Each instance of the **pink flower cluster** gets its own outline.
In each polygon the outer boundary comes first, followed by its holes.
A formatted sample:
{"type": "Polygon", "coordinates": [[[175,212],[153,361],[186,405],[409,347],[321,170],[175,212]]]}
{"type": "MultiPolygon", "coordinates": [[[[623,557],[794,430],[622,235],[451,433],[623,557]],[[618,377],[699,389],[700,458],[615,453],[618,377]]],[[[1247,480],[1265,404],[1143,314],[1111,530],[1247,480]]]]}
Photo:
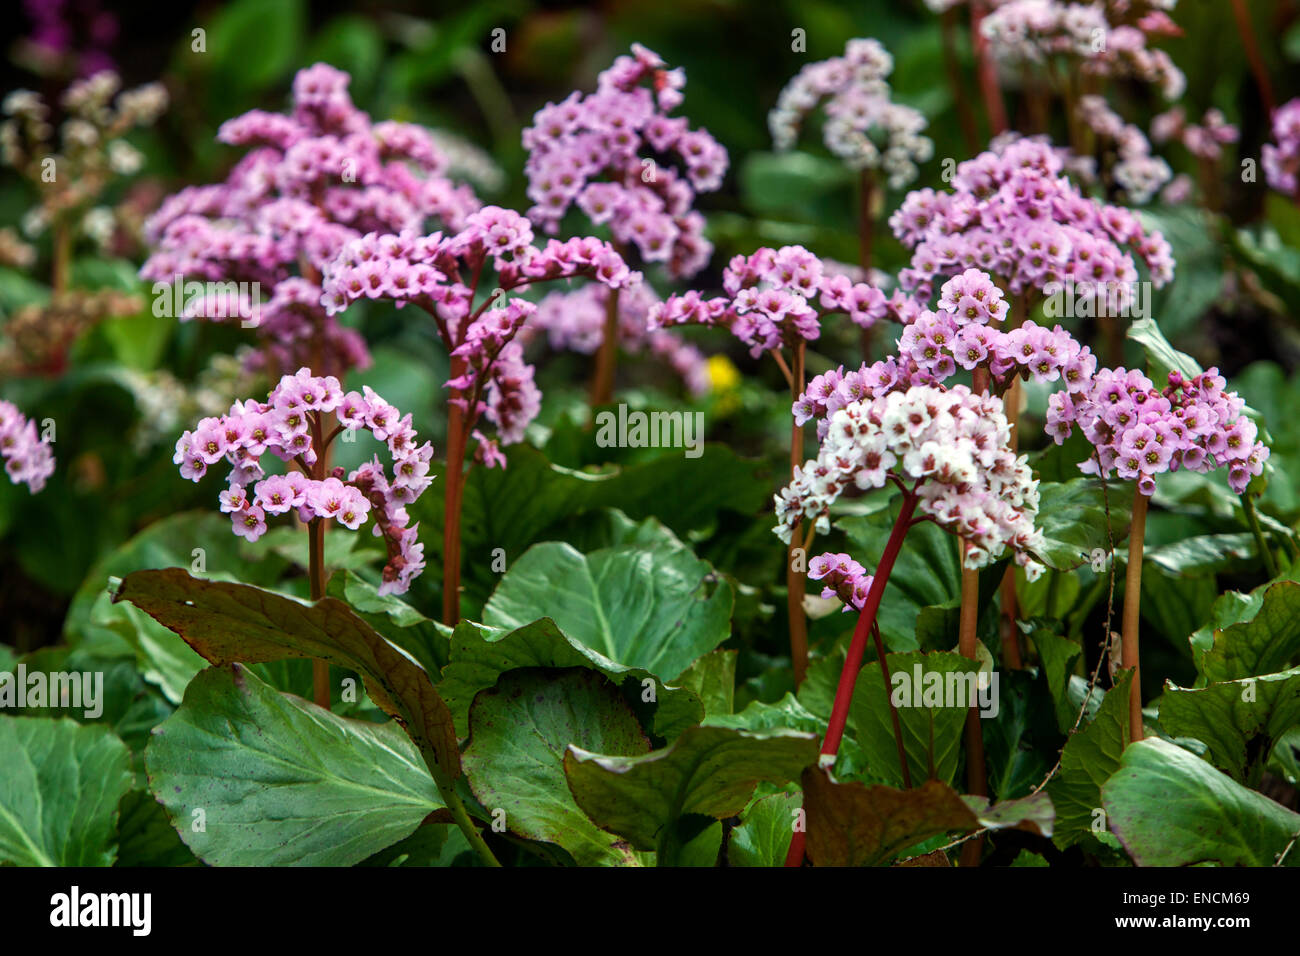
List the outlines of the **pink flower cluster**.
{"type": "Polygon", "coordinates": [[[957,366],[967,370],[986,366],[992,378],[995,392],[1005,388],[1016,375],[1042,382],[1054,382],[1061,378],[1076,385],[1091,377],[1096,368],[1095,356],[1058,325],[1050,330],[1028,320],[1018,329],[1005,331],[992,325],[1002,321],[1008,309],[1002,294],[986,273],[969,269],[942,286],[938,312],[924,311],[905,327],[898,343],[899,353],[939,382],[954,374],[957,366]]]}
{"type": "Polygon", "coordinates": [[[1000,278],[1014,295],[1042,289],[1050,283],[1073,281],[1080,290],[1093,290],[1104,297],[1108,288],[1128,296],[1139,275],[1132,257],[1123,247],[1132,247],[1143,260],[1157,288],[1172,280],[1174,264],[1169,244],[1159,232],[1146,233],[1135,213],[1121,207],[1102,204],[1080,193],[1064,174],[1062,156],[1044,141],[1018,139],[957,165],[952,193],[939,193],[927,188],[910,193],[890,218],[890,226],[901,242],[914,249],[911,265],[900,272],[900,285],[928,300],[935,275],[952,275],[974,267],[1000,278]]]}
{"type": "Polygon", "coordinates": [[[824,581],[821,597],[826,599],[837,598],[844,603],[843,611],[847,612],[852,608],[860,611],[864,605],[873,580],[862,565],[846,553],[827,553],[814,557],[808,564],[808,579],[824,581]]]}
{"type": "MultiPolygon", "coordinates": [[[[331,316],[361,298],[392,300],[400,307],[412,302],[432,315],[451,356],[464,365],[445,385],[453,391],[451,400],[465,412],[471,424],[485,414],[504,444],[518,442],[540,408],[541,395],[534,383],[534,369],[524,361],[522,345],[513,340],[536,311],[536,305],[524,299],[505,299],[506,293],[537,282],[587,277],[611,289],[635,288],[642,281],[609,243],[590,237],[548,241],[544,247],[532,246],[533,232],[529,219],[500,207],[486,207],[468,216],[462,229],[454,235],[371,234],[349,241],[325,269],[321,302],[331,316]],[[488,264],[495,273],[496,290],[476,308],[474,296],[488,264]]],[[[501,455],[479,435],[488,463],[501,463],[501,455]]]]}
{"type": "Polygon", "coordinates": [[[31,493],[41,492],[47,480],[54,472],[55,460],[48,443],[39,437],[34,421],[27,419],[17,407],[9,402],[0,400],[0,457],[4,459],[5,469],[13,484],[25,483],[31,493]]]}
{"type": "Polygon", "coordinates": [[[535,114],[533,125],[523,132],[523,145],[529,152],[525,167],[529,196],[535,204],[527,214],[549,233],[556,233],[567,210],[575,203],[593,224],[608,224],[617,242],[624,247],[635,246],[644,262],[663,262],[673,277],[691,277],[706,265],[713,249],[703,235],[704,217],[692,208],[696,193],[718,190],[728,167],[728,152],[704,129],[691,130],[686,120],[667,116],[682,102],[683,71],[667,69],[658,54],[634,44],[631,56],[621,56],[599,76],[597,91],[587,95],[575,92],[560,103],[549,103],[535,114]],[[684,173],[663,161],[671,154],[681,161],[684,173]]]}
{"type": "Polygon", "coordinates": [[[1155,142],[1180,141],[1194,157],[1210,162],[1217,162],[1222,156],[1224,146],[1238,141],[1240,135],[1237,127],[1227,122],[1221,111],[1214,109],[1207,110],[1199,124],[1187,123],[1183,107],[1175,107],[1154,117],[1152,121],[1152,137],[1155,142]]]}
{"type": "Polygon", "coordinates": [[[1157,474],[1182,468],[1201,473],[1227,466],[1229,484],[1238,494],[1244,491],[1253,475],[1261,474],[1270,450],[1257,439],[1258,427],[1243,414],[1244,403],[1235,393],[1226,391],[1226,381],[1212,368],[1189,379],[1171,371],[1166,388],[1158,389],[1142,372],[1122,369],[1102,369],[1096,376],[1049,398],[1047,430],[1061,444],[1077,424],[1098,453],[1079,465],[1083,473],[1109,475],[1113,472],[1123,479],[1136,479],[1141,494],[1152,495],[1157,474]]]}
{"type": "Polygon", "coordinates": [[[1174,177],[1166,160],[1152,154],[1150,141],[1139,127],[1127,123],[1111,109],[1104,98],[1098,95],[1086,95],[1079,98],[1077,106],[1080,117],[1099,138],[1112,144],[1118,157],[1110,170],[1114,179],[1125,191],[1130,202],[1139,206],[1149,202],[1154,195],[1174,177]]]}
{"type": "MultiPolygon", "coordinates": [[[[704,394],[711,388],[706,357],[699,349],[669,331],[649,328],[649,313],[661,301],[648,282],[622,291],[618,299],[618,328],[620,349],[629,354],[647,352],[665,362],[683,381],[688,391],[694,395],[704,394]]],[[[524,337],[531,342],[535,336],[544,335],[551,349],[590,355],[595,353],[603,340],[609,290],[598,284],[590,283],[572,291],[557,291],[549,293],[539,301],[536,313],[524,331],[524,337]]]]}
{"type": "Polygon", "coordinates": [[[1009,548],[1031,579],[1043,570],[1032,555],[1044,545],[1041,532],[1034,527],[1039,503],[1038,486],[1025,456],[1017,457],[1009,446],[1010,430],[1000,397],[975,394],[963,385],[946,390],[940,386],[919,385],[841,407],[831,417],[816,458],[795,471],[794,480],[776,497],[777,533],[788,544],[801,521],[812,521],[818,533],[829,531],[829,510],[846,488],[881,488],[889,480],[918,497],[918,513],[960,536],[968,545],[965,562],[969,568],[985,567],[1009,548]]]}
{"type": "Polygon", "coordinates": [[[761,248],[750,256],[736,255],[723,272],[724,296],[707,299],[694,291],[672,296],[652,308],[648,317],[651,328],[690,324],[721,325],[750,347],[751,355],[820,337],[820,320],[829,314],[844,313],[857,325],[867,329],[889,314],[889,302],[878,288],[864,282],[855,282],[842,272],[830,272],[819,258],[801,246],[787,246],[780,249],[761,248]],[[813,301],[821,305],[821,314],[812,306],[813,301]]]}
{"type": "Polygon", "coordinates": [[[1288,196],[1295,196],[1298,188],[1297,174],[1300,170],[1300,98],[1296,98],[1278,108],[1272,117],[1272,131],[1274,142],[1263,145],[1261,161],[1269,187],[1288,196]]]}
{"type": "Polygon", "coordinates": [[[255,542],[267,529],[267,517],[294,511],[302,522],[331,518],[353,531],[373,517],[373,534],[384,539],[389,554],[379,593],[404,593],[424,567],[423,549],[406,509],[433,481],[429,473],[433,450],[431,443],[417,444],[410,413],[404,416],[368,387],[345,393],[334,376],[315,376],[305,367],[283,377],[265,402],[237,401],[225,416],[205,418],[178,439],[174,459],[183,477],[199,482],[209,467],[224,459],[231,465],[228,489],[220,494],[221,511],[230,514],[235,534],[255,542]],[[318,457],[334,435],[322,436],[324,414],[336,413],[340,429],[366,430],[387,446],[394,462],[391,482],[377,457],[348,474],[340,467],[319,478],[318,457]],[[283,474],[267,475],[260,460],[269,452],[291,467],[283,474]]]}
{"type": "Polygon", "coordinates": [[[927,161],[933,155],[933,143],[922,134],[928,123],[923,114],[913,108],[892,102],[887,78],[892,71],[894,61],[886,49],[875,39],[850,39],[843,56],[805,65],[782,91],[767,120],[777,150],[793,149],[805,118],[825,99],[823,138],[828,149],[854,169],[882,169],[891,188],[900,188],[917,177],[917,164],[927,161]]]}
{"type": "Polygon", "coordinates": [[[792,407],[797,425],[818,419],[819,438],[825,437],[829,416],[852,402],[869,400],[915,385],[936,385],[955,374],[957,369],[988,369],[992,394],[1001,395],[1017,376],[1040,382],[1062,381],[1069,387],[1077,387],[1094,374],[1097,362],[1091,351],[1059,326],[1049,330],[1029,320],[1020,328],[1006,331],[999,327],[1009,310],[1003,294],[986,273],[971,269],[948,280],[941,289],[937,312],[923,309],[910,316],[897,343],[899,354],[846,373],[842,367],[815,376],[792,407]]]}
{"type": "Polygon", "coordinates": [[[1178,34],[1178,28],[1162,9],[1149,10],[1134,23],[1124,22],[1131,18],[1136,4],[1124,0],[1108,3],[1067,2],[1063,0],[1003,0],[981,23],[982,32],[988,40],[994,56],[1002,63],[1039,63],[1056,55],[1079,60],[1084,73],[1120,79],[1132,79],[1157,86],[1168,100],[1180,98],[1186,86],[1186,78],[1165,51],[1150,47],[1150,38],[1178,34]]]}
{"type": "Polygon", "coordinates": [[[249,149],[222,183],[186,188],[169,198],[145,225],[146,236],[157,248],[140,271],[144,278],[165,283],[176,279],[245,284],[242,294],[223,292],[195,303],[187,317],[256,319],[258,332],[282,368],[311,362],[312,352],[324,345],[323,367],[339,374],[370,361],[362,337],[331,319],[320,305],[320,274],[347,242],[367,232],[423,231],[430,217],[458,230],[479,204],[469,187],[455,185],[444,176],[445,161],[428,130],[400,122],[374,122],[354,106],[347,92],[349,75],[323,63],[300,70],[293,83],[293,107],[287,115],[256,110],[223,123],[217,138],[224,143],[249,149]],[[269,297],[254,313],[247,289],[255,282],[269,297]]]}

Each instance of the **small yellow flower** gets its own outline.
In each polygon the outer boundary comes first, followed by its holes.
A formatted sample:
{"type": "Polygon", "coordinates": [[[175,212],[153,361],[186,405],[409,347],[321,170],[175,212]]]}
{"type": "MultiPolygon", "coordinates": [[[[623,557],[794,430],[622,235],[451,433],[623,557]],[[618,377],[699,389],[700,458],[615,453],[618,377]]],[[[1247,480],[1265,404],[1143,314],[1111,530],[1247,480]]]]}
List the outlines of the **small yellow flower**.
{"type": "Polygon", "coordinates": [[[708,359],[708,369],[711,391],[715,393],[724,393],[732,390],[740,383],[740,372],[725,354],[716,354],[708,359]]]}

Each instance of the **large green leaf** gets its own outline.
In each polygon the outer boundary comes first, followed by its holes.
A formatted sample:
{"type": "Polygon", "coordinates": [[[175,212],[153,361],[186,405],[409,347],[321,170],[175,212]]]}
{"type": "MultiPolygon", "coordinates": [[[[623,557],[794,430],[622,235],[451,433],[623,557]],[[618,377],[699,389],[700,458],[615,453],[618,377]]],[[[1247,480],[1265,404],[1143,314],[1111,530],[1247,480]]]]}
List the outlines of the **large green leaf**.
{"type": "MultiPolygon", "coordinates": [[[[893,690],[887,697],[879,663],[874,660],[863,667],[858,675],[849,714],[849,729],[866,756],[872,776],[892,786],[902,786],[903,780],[889,706],[890,697],[895,698],[912,783],[932,778],[948,784],[955,778],[963,749],[963,734],[971,702],[970,693],[980,668],[976,662],[952,652],[887,654],[893,690]]],[[[991,685],[985,692],[995,702],[998,697],[991,685]]]]}
{"type": "Polygon", "coordinates": [[[0,844],[0,863],[24,866],[111,866],[116,855],[115,834],[119,802],[132,785],[129,748],[105,728],[79,725],[68,719],[14,717],[0,717],[0,844]]]}
{"type": "Polygon", "coordinates": [[[800,793],[783,791],[758,799],[744,812],[741,822],[731,830],[728,842],[728,863],[732,866],[755,867],[771,867],[782,866],[787,855],[793,831],[802,803],[800,793]]]}
{"type": "Polygon", "coordinates": [[[372,700],[386,713],[398,719],[419,748],[431,770],[453,779],[460,774],[458,744],[450,712],[435,690],[427,672],[407,654],[388,641],[337,599],[326,597],[312,604],[246,585],[198,580],[180,569],[135,572],[122,579],[113,601],[129,601],[178,634],[210,663],[223,664],[238,661],[257,663],[292,658],[309,658],[327,661],[361,673],[372,700]]]}
{"type": "Polygon", "coordinates": [[[646,850],[660,849],[680,818],[691,813],[721,819],[740,813],[762,780],[779,785],[798,779],[804,767],[816,760],[818,741],[815,735],[783,730],[764,735],[711,725],[689,729],[666,748],[641,756],[606,755],[571,746],[563,761],[569,785],[579,806],[600,826],[627,838],[635,848],[646,850]]]}
{"type": "Polygon", "coordinates": [[[1193,329],[1222,292],[1224,256],[1219,239],[1220,231],[1214,216],[1200,205],[1189,204],[1171,208],[1150,208],[1141,210],[1140,215],[1148,231],[1159,230],[1170,244],[1177,267],[1177,280],[1151,293],[1151,314],[1158,317],[1160,325],[1169,335],[1176,336],[1193,329]]]}
{"type": "Polygon", "coordinates": [[[568,851],[580,865],[616,865],[634,862],[626,845],[592,823],[577,806],[565,780],[566,747],[582,747],[627,757],[648,752],[650,744],[618,688],[594,671],[576,668],[561,670],[533,668],[508,671],[493,687],[478,694],[470,711],[470,738],[462,760],[470,787],[485,810],[514,834],[556,844],[568,851]]]}
{"type": "Polygon", "coordinates": [[[997,715],[979,721],[984,741],[989,792],[999,800],[1025,797],[1044,778],[1054,761],[1054,754],[1049,761],[1047,747],[1039,745],[1042,740],[1055,738],[1053,719],[1046,696],[1041,693],[1041,687],[1027,671],[1007,670],[999,674],[997,715]]]}
{"type": "Polygon", "coordinates": [[[340,717],[297,697],[278,692],[237,663],[206,669],[191,682],[181,707],[156,730],[145,756],[153,794],[165,807],[182,838],[200,859],[214,865],[352,865],[409,835],[431,813],[444,806],[417,749],[394,723],[377,724],[340,717]]]}
{"type": "Polygon", "coordinates": [[[1229,591],[1214,602],[1209,623],[1191,635],[1193,657],[1201,677],[1207,682],[1223,682],[1284,671],[1300,654],[1300,581],[1277,581],[1257,588],[1248,595],[1229,591]]]}
{"type": "Polygon", "coordinates": [[[1031,638],[1040,660],[1044,678],[1053,701],[1059,731],[1064,733],[1073,728],[1078,714],[1078,709],[1070,698],[1069,689],[1070,678],[1073,673],[1075,664],[1083,650],[1079,644],[1055,633],[1045,624],[1037,623],[1031,631],[1031,638]]]}
{"type": "Polygon", "coordinates": [[[640,702],[653,706],[652,727],[655,734],[670,740],[687,727],[698,723],[705,713],[697,693],[685,687],[671,687],[645,669],[616,663],[584,644],[570,638],[547,617],[515,629],[495,629],[462,620],[450,638],[449,663],[444,667],[438,689],[451,711],[458,732],[468,734],[470,705],[479,691],[492,687],[501,675],[516,668],[539,667],[562,668],[585,667],[599,672],[640,702]],[[653,701],[644,700],[652,691],[653,701]]]}
{"type": "Polygon", "coordinates": [[[899,853],[930,838],[951,832],[969,832],[984,826],[990,829],[1015,828],[1046,836],[1052,833],[1053,814],[1051,801],[1044,794],[990,806],[984,798],[962,796],[948,786],[936,780],[926,780],[921,786],[907,790],[849,782],[835,782],[825,770],[809,767],[803,775],[807,857],[817,866],[872,866],[886,864],[899,853]]]}
{"type": "Polygon", "coordinates": [[[1288,730],[1300,724],[1300,667],[1284,672],[1212,684],[1200,689],[1184,689],[1167,683],[1159,705],[1160,724],[1172,736],[1196,738],[1207,745],[1207,758],[1238,781],[1255,785],[1277,742],[1288,730]]]}
{"type": "Polygon", "coordinates": [[[735,677],[738,653],[732,650],[719,649],[710,652],[694,662],[677,680],[680,685],[693,691],[702,701],[708,716],[732,714],[734,707],[735,677]]]}
{"type": "Polygon", "coordinates": [[[1131,497],[1118,486],[1106,486],[1099,478],[1078,477],[1064,482],[1040,482],[1040,501],[1037,523],[1043,534],[1045,544],[1037,555],[1049,568],[1068,571],[1090,562],[1097,551],[1109,553],[1112,541],[1117,544],[1127,536],[1131,513],[1131,497]],[[1110,530],[1107,534],[1108,515],[1110,530]]]}
{"type": "Polygon", "coordinates": [[[229,518],[211,511],[174,513],[150,525],[94,565],[74,596],[65,621],[64,636],[67,643],[101,654],[117,654],[122,648],[132,652],[145,679],[159,687],[171,703],[178,704],[190,679],[205,666],[204,660],[167,629],[130,604],[113,604],[108,588],[111,577],[121,577],[136,570],[169,567],[189,568],[202,577],[220,580],[240,580],[246,583],[270,586],[286,565],[278,557],[263,561],[250,561],[249,546],[230,532],[229,518]]]}
{"type": "Polygon", "coordinates": [[[1115,685],[1105,695],[1095,717],[1067,740],[1062,752],[1060,769],[1046,787],[1056,809],[1055,843],[1064,848],[1079,842],[1090,834],[1106,831],[1106,823],[1102,808],[1101,787],[1119,766],[1122,755],[1130,740],[1128,702],[1131,671],[1125,671],[1115,685]]]}
{"type": "Polygon", "coordinates": [[[349,570],[338,570],[331,576],[326,593],[343,601],[360,617],[380,633],[414,657],[429,674],[437,674],[446,663],[448,656],[448,640],[438,623],[430,619],[402,600],[394,595],[380,596],[376,587],[349,570]]]}
{"type": "Polygon", "coordinates": [[[1194,575],[1221,571],[1238,572],[1250,570],[1260,565],[1257,545],[1252,534],[1245,532],[1191,536],[1144,552],[1144,560],[1161,566],[1170,572],[1186,575],[1194,575]]]}
{"type": "MultiPolygon", "coordinates": [[[[882,637],[889,650],[908,651],[919,649],[916,633],[918,618],[926,607],[946,605],[954,606],[960,598],[961,567],[957,539],[931,522],[922,522],[908,532],[885,590],[878,616],[882,637]]],[[[835,525],[848,536],[852,544],[851,553],[869,569],[878,564],[894,520],[894,514],[892,508],[870,515],[841,518],[835,525]]]]}
{"type": "Polygon", "coordinates": [[[625,665],[641,667],[666,680],[672,680],[729,636],[734,596],[731,586],[676,539],[665,538],[658,546],[622,545],[585,554],[562,542],[545,542],[534,546],[508,571],[484,608],[484,622],[494,627],[519,628],[541,617],[551,617],[566,634],[609,659],[625,665]]]}
{"type": "MultiPolygon", "coordinates": [[[[723,445],[706,444],[700,457],[692,460],[674,452],[643,464],[592,474],[550,464],[541,452],[526,445],[511,446],[507,469],[472,468],[466,481],[462,506],[462,537],[465,596],[473,603],[484,601],[499,577],[492,569],[498,548],[511,568],[531,545],[547,538],[548,529],[580,524],[584,515],[613,506],[637,521],[654,516],[678,536],[711,526],[724,511],[751,516],[767,505],[774,484],[756,463],[745,461],[723,445]]],[[[412,517],[420,520],[432,548],[440,547],[443,512],[440,481],[412,507],[412,517]]]]}
{"type": "MultiPolygon", "coordinates": [[[[1129,746],[1117,771],[1101,789],[1111,828],[1139,866],[1184,866],[1207,862],[1227,866],[1270,866],[1300,830],[1300,815],[1237,783],[1204,760],[1161,738],[1149,738],[1129,746]]],[[[1288,853],[1286,864],[1300,867],[1300,858],[1288,853]]]]}

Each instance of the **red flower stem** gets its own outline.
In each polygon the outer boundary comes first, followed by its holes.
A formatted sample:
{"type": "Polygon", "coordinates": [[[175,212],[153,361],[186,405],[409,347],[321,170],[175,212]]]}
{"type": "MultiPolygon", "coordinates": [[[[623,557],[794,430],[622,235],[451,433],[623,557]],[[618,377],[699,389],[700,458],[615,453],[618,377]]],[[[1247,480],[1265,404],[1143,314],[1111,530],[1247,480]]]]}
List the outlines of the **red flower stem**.
{"type": "Polygon", "coordinates": [[[1233,12],[1246,56],[1262,101],[1270,117],[1274,112],[1276,107],[1270,81],[1257,44],[1249,12],[1244,0],[1232,0],[1233,12]]]}
{"type": "MultiPolygon", "coordinates": [[[[892,529],[874,576],[852,637],[837,689],[826,735],[820,752],[824,763],[832,763],[838,752],[846,726],[856,680],[862,665],[867,639],[872,630],[888,579],[909,527],[918,500],[914,491],[904,491],[901,509],[892,529]]],[[[805,832],[797,829],[793,835],[785,866],[800,866],[804,857],[805,832]]]]}
{"type": "Polygon", "coordinates": [[[619,324],[619,289],[607,289],[605,322],[602,339],[597,355],[590,395],[590,404],[593,414],[596,407],[612,402],[618,352],[619,324]]]}
{"type": "Polygon", "coordinates": [[[956,37],[958,10],[954,7],[947,10],[942,14],[941,23],[944,57],[947,75],[959,121],[968,152],[973,154],[979,151],[979,143],[975,119],[971,106],[965,81],[962,77],[957,54],[956,37]]]}
{"type": "MultiPolygon", "coordinates": [[[[979,570],[966,568],[964,560],[961,571],[961,591],[958,652],[969,660],[977,660],[977,629],[979,610],[979,570]]],[[[967,764],[967,788],[970,793],[982,795],[986,792],[986,769],[981,727],[977,711],[972,707],[968,712],[965,736],[967,764]]],[[[963,866],[977,865],[982,854],[983,842],[981,837],[964,844],[960,862],[963,866]]],[[[989,388],[989,374],[986,368],[975,369],[973,377],[974,391],[985,394],[989,388]]],[[[1008,644],[1004,639],[1003,653],[1009,667],[1012,658],[1019,664],[1018,646],[1014,639],[1008,644]]],[[[967,547],[963,541],[961,547],[963,555],[967,547]]]]}
{"type": "Polygon", "coordinates": [[[1130,530],[1122,629],[1121,662],[1124,669],[1131,669],[1133,673],[1130,689],[1130,740],[1136,742],[1144,738],[1141,698],[1139,658],[1139,634],[1141,583],[1143,552],[1148,497],[1135,489],[1130,530]]]}
{"type": "MultiPolygon", "coordinates": [[[[806,674],[808,662],[807,625],[803,604],[806,591],[806,570],[796,570],[796,551],[800,540],[797,525],[792,533],[790,546],[787,553],[787,604],[792,663],[796,688],[801,685],[806,674]]],[[[792,403],[798,400],[804,389],[805,358],[805,343],[801,339],[794,351],[791,375],[791,389],[792,403]]],[[[803,464],[803,451],[802,430],[797,422],[792,424],[791,441],[791,474],[793,479],[793,470],[803,464]]],[[[802,564],[806,569],[808,557],[805,551],[802,564]]]]}
{"type": "Polygon", "coordinates": [[[971,24],[972,44],[976,58],[977,77],[986,108],[991,134],[997,136],[1007,131],[1008,127],[1006,111],[998,81],[995,61],[990,54],[988,40],[982,35],[981,24],[986,11],[984,0],[974,0],[971,6],[971,24]]]}
{"type": "MultiPolygon", "coordinates": [[[[326,580],[324,562],[325,520],[320,517],[313,517],[308,524],[309,540],[309,576],[311,601],[318,601],[325,596],[326,580]]],[[[313,685],[313,700],[320,707],[329,710],[331,706],[329,664],[325,661],[312,659],[313,685]]],[[[308,417],[312,434],[313,447],[317,450],[317,457],[312,469],[311,477],[317,481],[324,480],[326,466],[325,445],[322,439],[322,425],[320,413],[309,413],[308,417]]]]}
{"type": "MultiPolygon", "coordinates": [[[[444,484],[443,614],[443,623],[454,628],[459,621],[461,488],[462,489],[466,440],[463,413],[451,396],[447,408],[447,440],[444,484]]],[[[451,378],[458,378],[466,372],[466,361],[462,358],[452,358],[451,378]]]]}

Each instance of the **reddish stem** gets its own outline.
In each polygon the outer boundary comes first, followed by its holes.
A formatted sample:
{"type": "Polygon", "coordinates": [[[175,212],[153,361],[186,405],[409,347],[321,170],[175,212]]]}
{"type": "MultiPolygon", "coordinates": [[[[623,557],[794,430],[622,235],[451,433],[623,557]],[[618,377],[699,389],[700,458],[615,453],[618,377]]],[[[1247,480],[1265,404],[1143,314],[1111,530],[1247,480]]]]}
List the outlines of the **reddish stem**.
{"type": "Polygon", "coordinates": [[[988,41],[982,34],[981,27],[986,5],[984,0],[975,0],[971,5],[971,23],[972,43],[976,58],[978,83],[984,100],[992,135],[997,136],[1007,131],[1008,125],[1006,112],[998,82],[995,62],[990,54],[988,41]]]}
{"type": "MultiPolygon", "coordinates": [[[[455,627],[459,620],[460,560],[461,537],[460,532],[461,500],[466,442],[463,412],[453,400],[457,396],[450,396],[447,408],[447,441],[444,489],[443,620],[448,627],[455,627]]],[[[451,378],[458,378],[466,372],[466,361],[462,358],[452,358],[451,378]]]]}
{"type": "Polygon", "coordinates": [[[1270,80],[1257,44],[1249,12],[1244,0],[1233,0],[1232,4],[1235,19],[1250,68],[1258,88],[1261,99],[1271,117],[1275,110],[1275,103],[1270,80]]]}
{"type": "Polygon", "coordinates": [[[977,153],[979,144],[974,115],[971,108],[966,85],[962,78],[956,49],[957,10],[954,6],[943,13],[941,22],[944,56],[948,79],[954,100],[954,104],[969,154],[977,153]]]}
{"type": "MultiPolygon", "coordinates": [[[[857,623],[840,677],[827,730],[820,753],[823,763],[834,763],[846,726],[856,680],[862,665],[867,639],[873,628],[884,590],[910,524],[917,502],[915,492],[904,491],[899,515],[895,522],[878,565],[857,623]]],[[[800,866],[804,858],[805,833],[797,830],[793,835],[785,866],[800,866]]]]}
{"type": "Polygon", "coordinates": [[[619,289],[607,289],[605,320],[601,344],[597,353],[595,368],[590,397],[590,405],[593,410],[612,401],[616,366],[618,353],[619,323],[619,289]]]}
{"type": "Polygon", "coordinates": [[[1135,742],[1144,738],[1141,698],[1139,654],[1140,606],[1143,551],[1148,497],[1135,489],[1130,530],[1128,560],[1122,623],[1121,663],[1123,667],[1132,671],[1129,699],[1130,739],[1135,742]]]}
{"type": "MultiPolygon", "coordinates": [[[[801,685],[806,674],[808,662],[807,623],[803,605],[806,592],[806,572],[795,569],[795,553],[799,540],[797,525],[793,531],[787,555],[787,604],[792,663],[796,688],[801,685]]],[[[794,352],[791,385],[792,403],[798,400],[804,389],[805,365],[805,344],[801,339],[794,352]]],[[[792,480],[795,468],[803,464],[802,428],[794,422],[791,434],[791,474],[792,480]]],[[[805,568],[808,555],[803,555],[805,568]]]]}
{"type": "MultiPolygon", "coordinates": [[[[318,601],[325,596],[326,581],[324,561],[325,521],[322,517],[313,517],[308,524],[309,540],[309,577],[311,601],[318,601]]],[[[313,669],[313,699],[317,705],[327,710],[331,707],[329,667],[328,662],[314,659],[312,663],[313,669]]],[[[317,458],[311,470],[311,477],[317,481],[324,480],[326,467],[325,444],[322,439],[322,425],[320,413],[309,413],[308,417],[312,434],[313,447],[317,450],[317,458]]]]}

